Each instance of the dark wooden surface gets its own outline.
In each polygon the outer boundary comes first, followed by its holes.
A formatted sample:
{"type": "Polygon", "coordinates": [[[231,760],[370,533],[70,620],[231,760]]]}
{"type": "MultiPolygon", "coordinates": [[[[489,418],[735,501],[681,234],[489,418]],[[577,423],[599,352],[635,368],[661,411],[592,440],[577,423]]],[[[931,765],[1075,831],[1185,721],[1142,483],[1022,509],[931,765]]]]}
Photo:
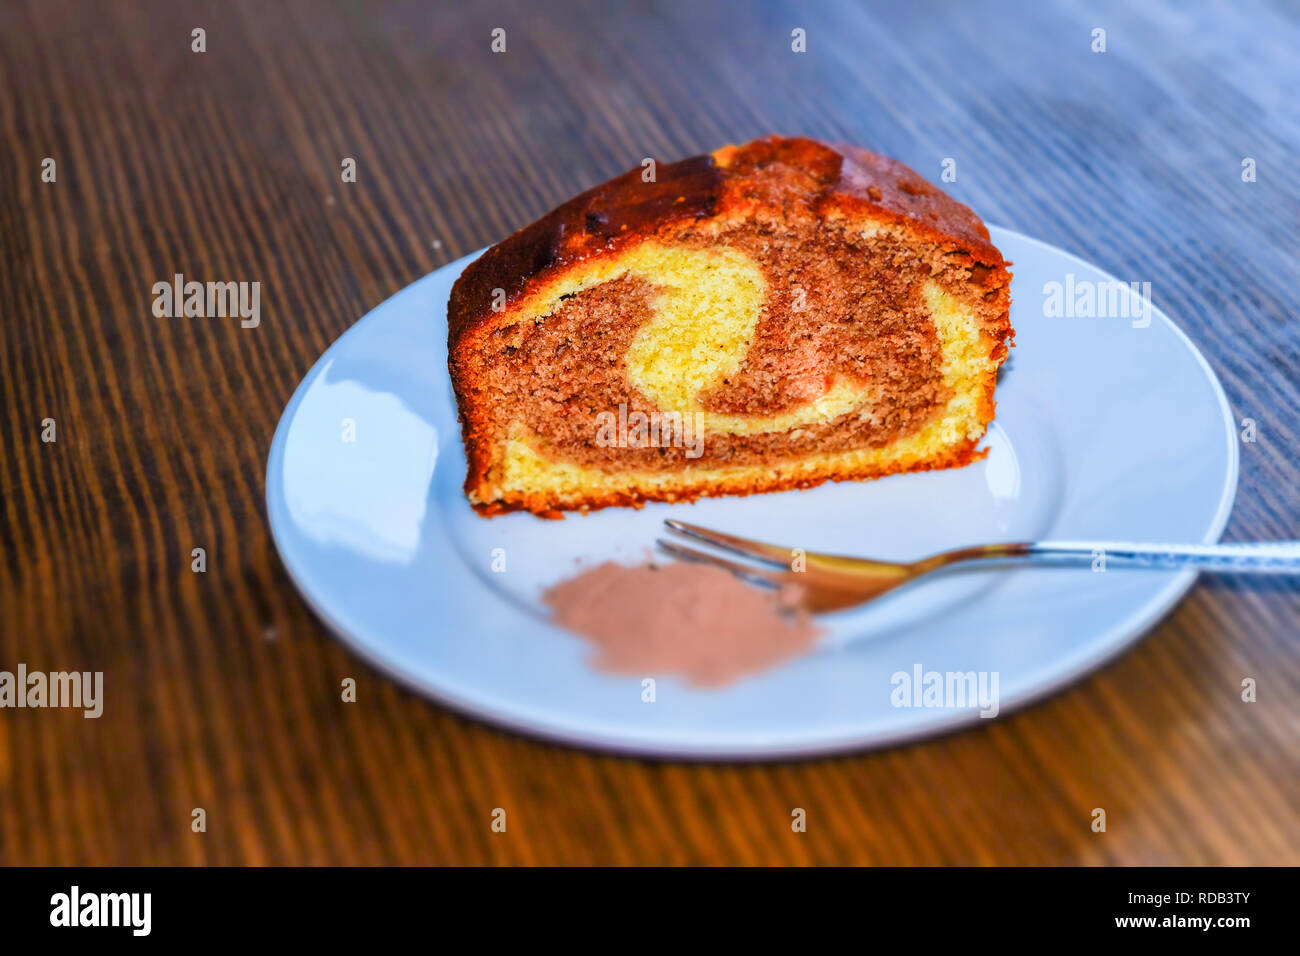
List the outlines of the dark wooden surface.
{"type": "Polygon", "coordinates": [[[0,863],[1300,863],[1296,784],[1300,762],[1299,588],[1295,581],[1209,578],[1136,649],[1064,693],[991,726],[902,749],[832,760],[744,767],[653,763],[568,751],[472,723],[403,691],[351,658],[307,611],[277,561],[264,519],[263,469],[273,429],[293,387],[327,345],[368,309],[433,268],[503,236],[574,193],[653,156],[674,159],[772,131],[851,139],[900,158],[934,180],[945,156],[959,163],[952,192],[987,218],[1067,248],[1119,275],[1151,281],[1155,300],[1186,328],[1219,373],[1237,415],[1258,421],[1259,441],[1242,446],[1241,485],[1227,538],[1300,538],[1300,356],[1297,175],[1300,15],[1295,4],[652,3],[86,3],[10,0],[0,7],[0,429],[0,668],[104,670],[106,713],[97,721],[66,711],[0,710],[0,863]],[[150,288],[174,275],[262,282],[262,323],[153,317],[150,288]],[[339,680],[353,674],[362,684],[359,703],[340,702],[339,680]],[[190,572],[190,550],[207,548],[208,573],[190,572]],[[793,806],[808,810],[808,833],[790,832],[793,806]],[[508,833],[490,832],[494,807],[509,809],[508,833]],[[1245,676],[1259,679],[1258,703],[1239,700],[1245,676]],[[507,29],[507,53],[490,53],[491,28],[507,29]],[[340,183],[342,158],[357,159],[358,182],[340,183]],[[207,53],[191,53],[191,28],[207,29],[207,53]],[[1107,833],[1090,832],[1092,808],[1108,810],[1107,833]],[[807,30],[807,54],[790,52],[792,28],[807,30]],[[1107,53],[1090,52],[1092,28],[1107,29],[1107,53]],[[40,181],[42,158],[57,159],[57,183],[40,181]],[[58,443],[39,441],[45,417],[57,419],[58,443]],[[207,810],[207,833],[190,832],[193,807],[207,810]],[[1242,158],[1257,160],[1258,182],[1242,183],[1242,158]]]}

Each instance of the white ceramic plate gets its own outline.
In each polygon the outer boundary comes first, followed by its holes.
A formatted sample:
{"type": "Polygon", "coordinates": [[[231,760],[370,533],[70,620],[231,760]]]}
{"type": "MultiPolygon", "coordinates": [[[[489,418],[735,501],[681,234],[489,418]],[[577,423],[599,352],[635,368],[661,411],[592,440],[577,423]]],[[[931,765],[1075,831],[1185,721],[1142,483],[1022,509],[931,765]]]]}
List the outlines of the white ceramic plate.
{"type": "Polygon", "coordinates": [[[605,511],[555,522],[519,513],[486,520],[472,512],[461,493],[465,464],[446,365],[446,303],[451,284],[473,256],[449,264],[388,299],[338,339],[305,377],[284,412],[271,448],[266,479],[270,525],[285,567],[312,608],[345,643],[378,669],[434,700],[495,723],[570,743],[646,754],[726,758],[790,756],[863,748],[925,736],[981,719],[974,706],[895,707],[893,674],[923,671],[997,674],[1000,714],[1074,681],[1130,645],[1189,589],[1195,574],[1054,569],[967,573],[915,587],[873,607],[823,618],[829,633],[810,655],[720,690],[703,690],[657,674],[653,703],[644,702],[642,678],[610,676],[589,667],[589,644],[549,625],[537,598],[543,586],[573,572],[575,559],[644,558],[668,516],[810,549],[904,559],[966,544],[1015,539],[1091,539],[1208,542],[1217,541],[1231,508],[1237,480],[1236,436],[1230,410],[1212,370],[1185,335],[1158,310],[1142,328],[1129,318],[1045,317],[1045,286],[1114,281],[1076,257],[1005,229],[993,229],[993,240],[1015,267],[1012,316],[1017,346],[1003,372],[987,460],[963,469],[825,486],[809,491],[605,511]],[[492,571],[494,553],[505,557],[505,573],[492,571]]]}

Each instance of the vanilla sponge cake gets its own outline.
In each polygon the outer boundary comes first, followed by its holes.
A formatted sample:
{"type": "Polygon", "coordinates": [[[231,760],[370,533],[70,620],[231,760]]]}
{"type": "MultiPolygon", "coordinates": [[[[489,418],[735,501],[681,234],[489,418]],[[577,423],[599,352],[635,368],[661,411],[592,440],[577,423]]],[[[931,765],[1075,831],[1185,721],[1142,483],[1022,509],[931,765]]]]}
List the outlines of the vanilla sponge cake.
{"type": "Polygon", "coordinates": [[[449,303],[449,363],[468,458],[467,497],[484,516],[521,508],[545,516],[601,507],[773,491],[968,464],[994,413],[995,377],[1011,343],[1009,271],[979,217],[901,164],[863,149],[798,138],[773,137],[656,168],[643,166],[579,196],[482,254],[454,284],[449,303]]]}

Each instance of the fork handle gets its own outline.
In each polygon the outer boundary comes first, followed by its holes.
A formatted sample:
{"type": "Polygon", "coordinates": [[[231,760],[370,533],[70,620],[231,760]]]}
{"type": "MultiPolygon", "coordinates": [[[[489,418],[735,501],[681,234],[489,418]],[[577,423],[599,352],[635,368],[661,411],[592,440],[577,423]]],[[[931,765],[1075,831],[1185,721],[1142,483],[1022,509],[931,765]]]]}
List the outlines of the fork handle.
{"type": "Polygon", "coordinates": [[[1044,562],[1091,563],[1104,556],[1105,563],[1126,567],[1142,567],[1156,569],[1191,569],[1200,571],[1242,573],[1300,573],[1300,541],[1176,545],[1105,541],[1092,542],[1058,541],[989,546],[990,550],[978,548],[968,550],[981,553],[971,559],[1024,559],[1026,563],[1044,562]]]}

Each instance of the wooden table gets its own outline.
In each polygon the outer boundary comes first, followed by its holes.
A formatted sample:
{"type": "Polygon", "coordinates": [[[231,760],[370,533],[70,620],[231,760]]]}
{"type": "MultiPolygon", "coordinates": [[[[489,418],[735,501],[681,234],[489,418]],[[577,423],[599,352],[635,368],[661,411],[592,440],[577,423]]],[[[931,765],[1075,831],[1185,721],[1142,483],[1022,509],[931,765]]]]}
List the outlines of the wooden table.
{"type": "Polygon", "coordinates": [[[1300,368],[1297,159],[1300,154],[1300,18],[1289,4],[715,4],[686,2],[363,5],[325,2],[115,3],[15,0],[0,7],[1,278],[0,668],[103,670],[106,708],[98,721],[67,711],[0,710],[0,861],[11,864],[274,863],[1300,863],[1296,778],[1300,762],[1300,587],[1295,580],[1206,579],[1138,648],[1051,700],[982,728],[913,746],[840,759],[747,766],[656,763],[565,750],[471,722],[400,689],[342,650],[304,606],[276,557],[265,519],[263,473],[272,431],[295,385],[326,346],[372,306],[438,266],[501,237],[575,193],[651,156],[674,159],[775,130],[854,140],[900,158],[936,181],[945,157],[958,160],[952,192],[992,222],[1021,229],[1151,287],[1215,366],[1238,417],[1256,420],[1259,440],[1241,446],[1241,481],[1228,539],[1300,538],[1300,368]],[[261,282],[262,323],[154,317],[151,287],[174,276],[261,282]],[[491,833],[493,808],[509,808],[508,833],[491,833]],[[358,703],[341,703],[340,680],[358,679],[358,703]],[[1242,678],[1258,679],[1258,702],[1241,702],[1242,678]],[[794,806],[808,811],[807,833],[790,832],[794,806]],[[1107,833],[1090,830],[1094,807],[1107,809],[1107,833]],[[193,548],[206,549],[207,573],[191,572],[193,548]],[[792,29],[806,30],[807,53],[791,52],[792,29]],[[489,49],[495,27],[506,29],[506,53],[489,49]],[[342,161],[356,159],[356,183],[341,182],[342,161]],[[207,832],[192,832],[192,809],[206,810],[207,832]],[[1094,27],[1106,30],[1106,53],[1092,52],[1094,27]],[[56,443],[40,440],[45,418],[56,420],[56,443]],[[1256,160],[1257,181],[1242,181],[1243,158],[1256,160]],[[44,158],[55,159],[56,181],[42,182],[44,158]]]}

